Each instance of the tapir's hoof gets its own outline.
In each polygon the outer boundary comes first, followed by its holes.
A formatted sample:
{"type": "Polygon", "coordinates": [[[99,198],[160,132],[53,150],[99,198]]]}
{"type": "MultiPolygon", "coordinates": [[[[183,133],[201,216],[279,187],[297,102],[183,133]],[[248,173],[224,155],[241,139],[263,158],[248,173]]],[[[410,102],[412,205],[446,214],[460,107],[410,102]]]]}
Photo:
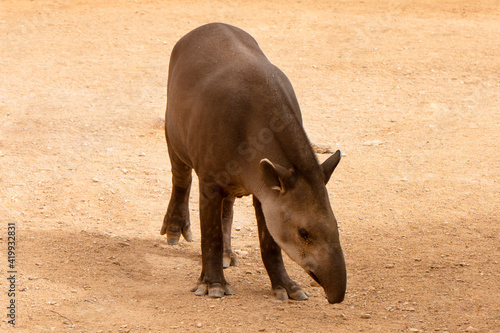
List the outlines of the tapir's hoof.
{"type": "Polygon", "coordinates": [[[227,268],[231,266],[238,266],[238,260],[235,254],[231,252],[231,254],[224,253],[223,258],[223,268],[227,268]]]}
{"type": "Polygon", "coordinates": [[[226,283],[224,287],[222,287],[222,285],[218,283],[214,283],[212,284],[208,287],[206,283],[201,283],[196,287],[191,290],[194,291],[194,292],[196,296],[203,296],[208,294],[209,297],[214,298],[221,298],[225,295],[234,295],[235,293],[231,286],[230,285],[226,283]]]}
{"type": "Polygon", "coordinates": [[[309,293],[306,292],[300,288],[295,289],[290,291],[288,291],[283,287],[277,287],[276,289],[272,289],[277,298],[284,301],[289,299],[290,298],[294,300],[300,301],[308,299],[309,293]]]}
{"type": "MultiPolygon", "coordinates": [[[[170,245],[178,245],[180,237],[180,235],[177,235],[166,233],[167,237],[167,244],[170,245]]],[[[193,242],[193,236],[190,228],[186,229],[188,230],[182,232],[182,234],[186,241],[191,242],[193,242]]]]}
{"type": "Polygon", "coordinates": [[[293,299],[298,301],[307,300],[309,295],[307,292],[301,289],[298,290],[289,294],[289,297],[293,299]]]}
{"type": "Polygon", "coordinates": [[[167,234],[167,244],[170,245],[178,245],[180,236],[171,235],[167,234]]]}
{"type": "Polygon", "coordinates": [[[188,229],[182,232],[182,234],[186,241],[191,242],[193,242],[193,236],[190,228],[188,228],[188,229]]]}

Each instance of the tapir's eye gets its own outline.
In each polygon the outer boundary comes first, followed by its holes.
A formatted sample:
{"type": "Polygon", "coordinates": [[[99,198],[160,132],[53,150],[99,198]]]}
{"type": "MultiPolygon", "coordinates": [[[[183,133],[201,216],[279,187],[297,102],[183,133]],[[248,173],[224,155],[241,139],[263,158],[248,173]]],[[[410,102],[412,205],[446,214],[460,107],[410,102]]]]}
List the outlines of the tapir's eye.
{"type": "Polygon", "coordinates": [[[307,230],[303,228],[299,228],[298,231],[299,234],[303,241],[304,240],[308,244],[312,242],[311,236],[307,230]]]}

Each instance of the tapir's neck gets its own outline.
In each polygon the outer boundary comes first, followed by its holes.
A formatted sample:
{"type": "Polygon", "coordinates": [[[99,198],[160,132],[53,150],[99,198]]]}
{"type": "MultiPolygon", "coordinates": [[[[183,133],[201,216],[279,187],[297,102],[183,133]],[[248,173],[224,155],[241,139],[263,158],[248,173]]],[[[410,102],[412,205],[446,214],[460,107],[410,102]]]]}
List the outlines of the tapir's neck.
{"type": "MultiPolygon", "coordinates": [[[[303,128],[300,116],[300,111],[296,110],[287,110],[274,114],[274,125],[269,127],[273,130],[274,139],[266,147],[257,159],[268,158],[271,162],[279,164],[284,167],[291,169],[302,178],[309,182],[313,187],[318,186],[324,186],[322,171],[310,142],[303,128]]],[[[252,193],[267,191],[261,177],[258,177],[257,183],[253,183],[257,186],[252,191],[252,193]]]]}

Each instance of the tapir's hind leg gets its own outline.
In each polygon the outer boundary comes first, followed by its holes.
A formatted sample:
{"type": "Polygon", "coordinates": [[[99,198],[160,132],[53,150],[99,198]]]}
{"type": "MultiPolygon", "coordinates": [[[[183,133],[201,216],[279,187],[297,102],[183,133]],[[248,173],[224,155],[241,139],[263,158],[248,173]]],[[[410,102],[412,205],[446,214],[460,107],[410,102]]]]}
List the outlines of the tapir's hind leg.
{"type": "Polygon", "coordinates": [[[237,257],[233,252],[231,248],[231,230],[233,219],[233,207],[235,199],[234,197],[226,197],[223,201],[222,223],[223,241],[223,267],[227,268],[230,266],[238,266],[237,257]]]}
{"type": "Polygon", "coordinates": [[[181,233],[188,242],[193,241],[192,233],[190,228],[189,207],[189,196],[192,179],[191,172],[191,168],[180,160],[176,154],[169,148],[169,153],[172,171],[172,192],[168,207],[163,223],[160,234],[162,235],[167,234],[167,243],[170,245],[174,245],[178,244],[181,233]]]}
{"type": "Polygon", "coordinates": [[[287,300],[289,297],[295,300],[304,300],[308,298],[308,294],[295,282],[291,279],[286,271],[283,261],[281,249],[271,236],[267,228],[260,201],[254,196],[253,201],[257,219],[262,259],[271,281],[272,289],[277,298],[281,300],[287,300]]]}

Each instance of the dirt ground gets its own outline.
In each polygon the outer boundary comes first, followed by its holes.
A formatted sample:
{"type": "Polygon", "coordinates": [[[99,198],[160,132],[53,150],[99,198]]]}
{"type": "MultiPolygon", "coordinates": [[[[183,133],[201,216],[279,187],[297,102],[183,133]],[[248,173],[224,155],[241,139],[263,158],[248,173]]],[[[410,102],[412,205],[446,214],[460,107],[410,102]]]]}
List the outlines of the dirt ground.
{"type": "Polygon", "coordinates": [[[108,0],[50,1],[0,0],[0,276],[0,332],[500,332],[500,182],[500,14],[498,1],[432,0],[296,1],[112,1],[108,0]],[[261,262],[254,214],[250,197],[237,200],[232,246],[239,251],[240,266],[225,270],[226,277],[238,293],[218,300],[195,296],[188,290],[194,286],[201,268],[197,183],[193,187],[190,209],[196,241],[171,248],[159,233],[171,190],[171,176],[163,129],[168,62],[171,49],[180,37],[201,24],[216,21],[225,22],[241,27],[255,37],[270,60],[288,74],[298,97],[309,138],[318,146],[341,150],[345,155],[328,186],[333,208],[339,222],[348,271],[348,291],[344,303],[329,305],[321,290],[297,264],[285,258],[290,275],[312,294],[308,301],[278,301],[271,293],[269,280],[261,262]],[[7,324],[7,223],[16,222],[16,327],[7,324]]]}

